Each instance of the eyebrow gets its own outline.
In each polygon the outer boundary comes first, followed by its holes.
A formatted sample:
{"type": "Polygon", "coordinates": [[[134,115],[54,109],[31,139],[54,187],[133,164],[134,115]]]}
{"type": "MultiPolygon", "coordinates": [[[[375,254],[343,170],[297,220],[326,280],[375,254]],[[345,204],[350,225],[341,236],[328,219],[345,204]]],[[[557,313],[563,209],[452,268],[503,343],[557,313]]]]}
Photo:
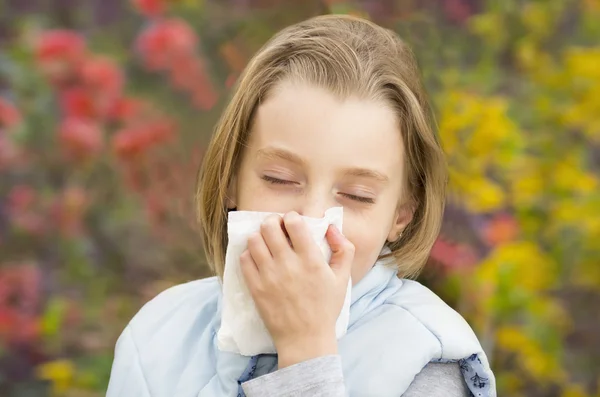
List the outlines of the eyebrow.
{"type": "Polygon", "coordinates": [[[258,149],[256,156],[268,160],[274,160],[278,159],[288,161],[296,164],[301,166],[305,165],[305,161],[300,157],[292,152],[284,149],[279,148],[269,147],[270,148],[258,149]]]}
{"type": "MultiPolygon", "coordinates": [[[[290,151],[285,149],[272,147],[259,149],[256,154],[257,157],[267,160],[284,160],[305,167],[306,163],[301,157],[290,151]]],[[[382,173],[371,169],[356,167],[352,168],[344,169],[344,176],[347,176],[372,179],[376,181],[384,184],[389,182],[389,177],[382,173]]]]}
{"type": "Polygon", "coordinates": [[[389,182],[389,178],[384,174],[374,170],[363,168],[351,168],[344,171],[345,176],[351,176],[355,177],[372,179],[384,184],[389,182]]]}

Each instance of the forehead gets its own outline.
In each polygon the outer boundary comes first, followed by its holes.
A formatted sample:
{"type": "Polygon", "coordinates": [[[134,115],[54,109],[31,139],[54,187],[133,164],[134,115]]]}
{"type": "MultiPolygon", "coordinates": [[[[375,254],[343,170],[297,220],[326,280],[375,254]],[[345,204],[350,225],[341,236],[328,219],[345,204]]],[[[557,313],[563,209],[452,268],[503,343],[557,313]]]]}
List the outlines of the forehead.
{"type": "Polygon", "coordinates": [[[401,133],[396,115],[390,106],[383,102],[354,97],[339,99],[324,89],[300,83],[285,82],[279,85],[258,108],[249,142],[250,150],[256,153],[266,146],[280,147],[292,151],[302,158],[310,165],[325,167],[361,167],[376,168],[395,179],[401,171],[403,162],[403,147],[401,133]]]}

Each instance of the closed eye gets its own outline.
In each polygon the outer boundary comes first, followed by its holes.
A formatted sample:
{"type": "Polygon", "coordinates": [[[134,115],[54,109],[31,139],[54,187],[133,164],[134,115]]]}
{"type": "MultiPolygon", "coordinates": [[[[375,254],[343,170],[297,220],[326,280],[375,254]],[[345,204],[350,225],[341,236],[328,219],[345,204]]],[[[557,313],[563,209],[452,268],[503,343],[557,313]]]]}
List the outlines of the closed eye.
{"type": "Polygon", "coordinates": [[[372,204],[375,202],[373,198],[366,197],[360,196],[344,193],[339,193],[343,196],[350,199],[358,202],[372,204]]]}
{"type": "Polygon", "coordinates": [[[287,185],[293,185],[297,184],[296,182],[272,177],[267,175],[264,175],[260,178],[272,184],[287,185]]]}

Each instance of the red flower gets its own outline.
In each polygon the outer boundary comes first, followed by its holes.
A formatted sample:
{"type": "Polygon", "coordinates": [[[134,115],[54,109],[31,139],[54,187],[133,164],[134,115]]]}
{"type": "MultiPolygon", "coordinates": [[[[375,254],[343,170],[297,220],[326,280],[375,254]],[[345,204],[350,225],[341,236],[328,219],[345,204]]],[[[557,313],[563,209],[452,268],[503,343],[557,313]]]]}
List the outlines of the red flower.
{"type": "Polygon", "coordinates": [[[12,265],[0,267],[0,338],[10,343],[21,343],[33,341],[40,335],[40,325],[37,313],[40,299],[40,273],[38,268],[32,265],[12,265]]]}
{"type": "Polygon", "coordinates": [[[161,29],[165,31],[165,33],[169,39],[172,53],[177,54],[183,54],[192,52],[195,52],[198,42],[197,36],[193,28],[185,21],[181,19],[170,19],[163,22],[161,29]]]}
{"type": "Polygon", "coordinates": [[[154,23],[141,33],[136,41],[136,48],[140,55],[146,67],[151,70],[164,70],[170,68],[182,59],[189,56],[194,53],[197,45],[197,37],[194,31],[187,22],[179,19],[171,19],[154,23]]]}
{"type": "Polygon", "coordinates": [[[4,126],[9,129],[13,127],[21,122],[21,116],[18,110],[10,103],[4,99],[0,97],[0,127],[4,126]]]}
{"type": "Polygon", "coordinates": [[[149,17],[155,17],[163,14],[166,8],[165,1],[163,0],[133,0],[133,4],[139,12],[149,17]]]}
{"type": "Polygon", "coordinates": [[[168,120],[159,120],[123,129],[117,132],[113,138],[113,149],[120,158],[125,159],[131,159],[136,157],[147,151],[151,147],[166,142],[173,136],[175,129],[173,123],[168,120]]]}
{"type": "Polygon", "coordinates": [[[80,76],[85,87],[95,94],[110,98],[113,100],[121,95],[124,82],[123,76],[117,64],[111,59],[103,57],[96,57],[85,60],[81,65],[80,70],[80,76]]]}
{"type": "Polygon", "coordinates": [[[60,101],[62,110],[67,117],[74,117],[82,119],[92,119],[97,117],[99,113],[98,105],[95,103],[94,99],[90,93],[81,87],[75,87],[62,92],[60,95],[60,101]]]}
{"type": "Polygon", "coordinates": [[[471,267],[477,263],[477,256],[473,250],[469,246],[461,244],[454,244],[440,237],[436,241],[430,253],[431,258],[443,265],[448,270],[458,270],[458,269],[471,267]]]}
{"type": "Polygon", "coordinates": [[[30,209],[34,203],[36,199],[36,195],[34,190],[32,187],[25,185],[15,185],[10,191],[8,195],[8,204],[12,211],[21,211],[30,209]]]}
{"type": "Polygon", "coordinates": [[[35,191],[29,186],[23,185],[17,185],[12,188],[8,195],[8,209],[11,222],[15,227],[30,234],[37,235],[41,234],[45,228],[44,218],[40,214],[36,206],[37,199],[35,191]]]}
{"type": "Polygon", "coordinates": [[[74,117],[69,117],[63,121],[60,127],[59,134],[59,138],[67,154],[75,159],[80,159],[94,155],[101,151],[103,144],[103,138],[100,129],[95,125],[85,120],[74,117]]]}
{"type": "Polygon", "coordinates": [[[166,142],[174,135],[175,129],[175,124],[169,120],[164,119],[154,122],[152,126],[150,127],[149,132],[151,136],[151,140],[155,143],[162,143],[166,142]]]}
{"type": "Polygon", "coordinates": [[[142,153],[147,145],[143,136],[138,129],[132,128],[128,128],[119,131],[113,136],[112,143],[113,149],[120,158],[125,159],[130,159],[137,156],[142,153]]]}
{"type": "Polygon", "coordinates": [[[38,61],[45,61],[59,59],[73,62],[79,60],[84,54],[86,47],[84,39],[77,32],[66,30],[51,30],[42,34],[37,44],[36,53],[38,61]]]}
{"type": "Polygon", "coordinates": [[[140,116],[142,112],[144,107],[144,103],[140,100],[131,98],[119,98],[111,105],[113,105],[109,112],[110,118],[116,121],[123,122],[131,121],[131,120],[140,116]]]}
{"type": "Polygon", "coordinates": [[[50,30],[42,34],[39,39],[35,49],[37,59],[44,73],[55,83],[59,83],[67,79],[74,70],[77,63],[83,59],[86,49],[86,44],[84,39],[76,32],[67,30],[50,30]]]}

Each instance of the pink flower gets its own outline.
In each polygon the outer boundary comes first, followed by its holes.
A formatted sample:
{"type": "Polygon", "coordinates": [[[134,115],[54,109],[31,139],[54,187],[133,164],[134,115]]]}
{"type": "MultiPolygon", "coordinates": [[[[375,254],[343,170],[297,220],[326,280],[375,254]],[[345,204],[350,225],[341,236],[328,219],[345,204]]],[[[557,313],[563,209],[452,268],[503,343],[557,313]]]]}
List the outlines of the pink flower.
{"type": "Polygon", "coordinates": [[[175,134],[175,125],[167,119],[149,122],[131,127],[124,128],[116,133],[113,138],[113,149],[120,158],[124,160],[132,159],[142,154],[152,147],[168,141],[175,134]]]}
{"type": "Polygon", "coordinates": [[[112,137],[112,146],[117,156],[123,159],[131,159],[141,154],[147,146],[147,139],[145,139],[144,134],[136,128],[127,128],[119,131],[112,137]]]}
{"type": "Polygon", "coordinates": [[[10,129],[21,122],[22,118],[20,113],[15,106],[6,100],[0,97],[0,127],[5,127],[8,129],[10,129]]]}
{"type": "Polygon", "coordinates": [[[457,270],[471,267],[477,263],[477,256],[473,250],[469,246],[462,244],[455,244],[448,241],[441,237],[436,240],[430,254],[430,257],[441,264],[448,270],[457,270]]]}
{"type": "Polygon", "coordinates": [[[124,78],[117,64],[111,59],[104,57],[95,57],[84,60],[80,67],[80,73],[81,81],[86,88],[96,95],[101,95],[112,99],[113,100],[121,95],[122,90],[124,83],[124,78]]]}
{"type": "Polygon", "coordinates": [[[43,33],[39,38],[35,48],[36,58],[42,70],[53,83],[60,83],[69,78],[79,62],[83,59],[86,49],[86,43],[82,36],[73,31],[67,30],[51,30],[43,33]]]}
{"type": "Polygon", "coordinates": [[[45,222],[37,207],[37,195],[32,187],[25,185],[17,185],[12,188],[8,195],[8,207],[11,224],[17,228],[33,235],[38,235],[44,232],[45,228],[45,222]]]}
{"type": "Polygon", "coordinates": [[[133,4],[139,12],[149,17],[155,17],[160,15],[164,13],[166,8],[165,1],[163,0],[132,0],[133,4]]]}
{"type": "Polygon", "coordinates": [[[25,185],[15,185],[10,191],[8,195],[8,204],[12,211],[22,211],[30,209],[36,201],[36,194],[33,188],[29,186],[25,185]]]}
{"type": "Polygon", "coordinates": [[[62,145],[68,156],[74,159],[81,159],[98,154],[102,150],[103,142],[102,134],[99,128],[90,122],[76,117],[68,117],[61,125],[59,131],[59,138],[62,145]]]}
{"type": "Polygon", "coordinates": [[[109,111],[109,115],[111,119],[116,121],[123,122],[128,122],[140,116],[144,108],[144,103],[140,100],[132,98],[120,98],[113,102],[111,109],[109,111]]]}
{"type": "Polygon", "coordinates": [[[93,96],[87,91],[81,87],[75,87],[64,91],[60,95],[60,102],[63,113],[68,117],[75,117],[81,119],[94,119],[99,115],[99,111],[97,103],[95,103],[93,96]]]}
{"type": "Polygon", "coordinates": [[[25,343],[37,339],[40,335],[40,322],[37,314],[40,301],[40,272],[36,266],[29,264],[23,265],[12,265],[0,267],[0,339],[10,343],[25,343]]]}
{"type": "Polygon", "coordinates": [[[68,30],[51,30],[43,33],[39,39],[36,50],[36,54],[39,61],[44,61],[60,59],[72,62],[79,60],[84,54],[86,47],[84,39],[76,32],[68,30]]]}
{"type": "Polygon", "coordinates": [[[179,19],[169,19],[160,22],[156,22],[144,30],[138,37],[136,41],[136,48],[140,55],[145,66],[150,70],[165,70],[175,65],[184,57],[188,57],[195,52],[197,44],[197,37],[194,31],[187,22],[179,19]]]}

